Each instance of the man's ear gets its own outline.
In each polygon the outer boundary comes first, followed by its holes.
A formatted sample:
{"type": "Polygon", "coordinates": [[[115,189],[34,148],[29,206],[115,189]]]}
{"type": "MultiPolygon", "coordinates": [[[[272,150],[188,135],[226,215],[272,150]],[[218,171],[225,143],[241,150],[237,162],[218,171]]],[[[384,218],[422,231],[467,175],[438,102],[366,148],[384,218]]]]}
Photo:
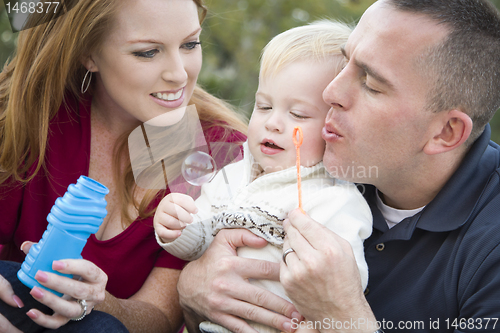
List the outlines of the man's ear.
{"type": "Polygon", "coordinates": [[[424,152],[429,155],[439,154],[450,151],[461,146],[469,137],[472,131],[473,123],[470,117],[460,110],[455,109],[445,113],[442,117],[438,117],[436,127],[435,135],[428,141],[424,147],[424,152]]]}

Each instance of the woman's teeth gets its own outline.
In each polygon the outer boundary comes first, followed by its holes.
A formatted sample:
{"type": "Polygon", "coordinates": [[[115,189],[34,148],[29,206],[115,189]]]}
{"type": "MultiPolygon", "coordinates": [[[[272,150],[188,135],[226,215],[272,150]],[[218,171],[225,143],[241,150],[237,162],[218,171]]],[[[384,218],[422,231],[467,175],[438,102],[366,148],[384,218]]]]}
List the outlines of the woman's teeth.
{"type": "Polygon", "coordinates": [[[183,89],[182,89],[175,93],[153,93],[152,95],[157,98],[167,101],[172,101],[177,100],[181,97],[183,89]]]}

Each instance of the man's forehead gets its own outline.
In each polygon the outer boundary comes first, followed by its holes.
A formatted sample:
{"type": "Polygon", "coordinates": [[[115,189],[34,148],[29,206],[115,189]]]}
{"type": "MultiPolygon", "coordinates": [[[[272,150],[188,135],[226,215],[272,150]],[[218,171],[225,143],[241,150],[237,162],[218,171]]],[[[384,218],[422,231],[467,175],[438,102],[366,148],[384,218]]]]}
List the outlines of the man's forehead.
{"type": "Polygon", "coordinates": [[[349,38],[346,47],[346,51],[350,52],[349,48],[354,46],[361,42],[366,43],[377,43],[391,45],[391,47],[397,47],[406,48],[415,51],[435,45],[446,37],[449,31],[447,27],[439,24],[424,14],[414,13],[399,10],[390,5],[385,1],[376,1],[363,15],[358,24],[349,38]]]}

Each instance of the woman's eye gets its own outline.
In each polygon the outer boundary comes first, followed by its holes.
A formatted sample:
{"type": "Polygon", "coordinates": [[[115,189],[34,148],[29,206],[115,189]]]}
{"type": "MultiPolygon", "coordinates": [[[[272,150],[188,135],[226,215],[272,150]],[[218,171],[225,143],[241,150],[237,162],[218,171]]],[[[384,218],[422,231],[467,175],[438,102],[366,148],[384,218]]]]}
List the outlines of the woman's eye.
{"type": "Polygon", "coordinates": [[[199,45],[201,45],[201,42],[199,41],[195,41],[197,42],[189,42],[182,45],[183,48],[187,50],[191,50],[195,48],[199,45]]]}
{"type": "Polygon", "coordinates": [[[133,52],[134,55],[138,57],[148,58],[152,58],[160,51],[156,49],[152,49],[152,50],[145,51],[133,52]]]}

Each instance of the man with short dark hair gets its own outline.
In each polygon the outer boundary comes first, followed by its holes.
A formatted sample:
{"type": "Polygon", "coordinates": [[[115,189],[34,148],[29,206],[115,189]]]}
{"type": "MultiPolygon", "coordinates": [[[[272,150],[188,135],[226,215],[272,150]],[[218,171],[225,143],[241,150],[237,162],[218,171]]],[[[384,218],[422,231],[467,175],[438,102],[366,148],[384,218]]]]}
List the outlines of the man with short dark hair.
{"type": "MultiPolygon", "coordinates": [[[[384,331],[470,331],[493,332],[500,330],[500,242],[500,147],[491,141],[488,122],[500,105],[500,18],[497,10],[486,0],[379,0],[366,11],[344,48],[347,65],[323,92],[324,99],[331,106],[323,133],[327,146],[323,162],[331,172],[355,182],[367,184],[363,189],[374,214],[373,235],[365,241],[365,254],[369,267],[369,284],[366,292],[361,289],[352,251],[347,242],[298,211],[291,212],[285,226],[287,237],[283,248],[286,255],[280,268],[280,280],[298,311],[321,331],[376,332],[380,323],[384,331]],[[365,172],[375,166],[378,172],[365,172]]],[[[276,267],[262,263],[249,273],[250,262],[238,261],[230,255],[235,246],[261,244],[240,230],[222,234],[208,253],[214,274],[203,258],[187,266],[180,279],[179,290],[183,307],[195,309],[187,314],[188,321],[194,312],[207,316],[237,332],[250,332],[237,316],[260,321],[284,330],[297,327],[298,320],[295,308],[268,295],[245,286],[244,279],[266,276],[276,280],[276,267]],[[211,271],[208,282],[199,285],[195,295],[187,286],[197,280],[196,270],[211,271]],[[205,309],[194,305],[194,299],[211,305],[205,309]]]]}

